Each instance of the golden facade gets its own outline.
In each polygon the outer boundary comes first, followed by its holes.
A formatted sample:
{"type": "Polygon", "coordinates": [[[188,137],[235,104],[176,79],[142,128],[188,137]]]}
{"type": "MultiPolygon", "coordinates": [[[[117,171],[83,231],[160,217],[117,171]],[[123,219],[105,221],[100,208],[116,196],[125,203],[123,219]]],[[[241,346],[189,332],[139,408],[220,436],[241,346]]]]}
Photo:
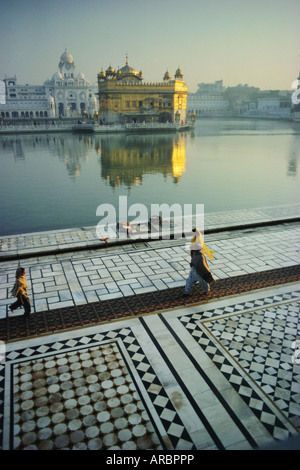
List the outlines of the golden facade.
{"type": "Polygon", "coordinates": [[[99,152],[101,163],[101,178],[105,180],[111,187],[123,186],[129,189],[134,186],[142,185],[144,181],[144,177],[149,174],[162,175],[164,179],[171,178],[176,185],[186,170],[186,133],[163,133],[152,135],[137,135],[131,134],[126,136],[121,134],[113,139],[107,137],[99,140],[99,152]]]}
{"type": "Polygon", "coordinates": [[[185,123],[186,119],[187,97],[187,86],[184,82],[181,70],[178,68],[175,73],[174,80],[172,80],[170,74],[166,72],[161,83],[144,83],[142,73],[129,66],[127,58],[126,65],[120,69],[116,71],[110,66],[105,72],[101,71],[98,75],[99,117],[100,122],[107,123],[162,122],[174,122],[185,123]]]}

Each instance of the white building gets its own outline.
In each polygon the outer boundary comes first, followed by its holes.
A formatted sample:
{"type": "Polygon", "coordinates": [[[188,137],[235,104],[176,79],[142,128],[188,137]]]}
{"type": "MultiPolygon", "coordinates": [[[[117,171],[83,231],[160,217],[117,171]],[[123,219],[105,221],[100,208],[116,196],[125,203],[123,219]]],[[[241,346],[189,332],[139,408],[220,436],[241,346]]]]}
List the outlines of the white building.
{"type": "Polygon", "coordinates": [[[187,100],[187,106],[189,114],[194,113],[198,116],[223,116],[231,113],[230,102],[223,93],[225,93],[225,89],[223,85],[223,81],[219,80],[214,83],[202,83],[198,84],[198,88],[197,92],[189,94],[187,100]]]}
{"type": "Polygon", "coordinates": [[[26,118],[50,118],[55,116],[55,107],[53,98],[44,85],[17,85],[17,77],[11,77],[9,78],[5,78],[2,82],[2,86],[4,90],[0,104],[0,114],[1,118],[11,119],[26,118]]]}
{"type": "Polygon", "coordinates": [[[78,117],[86,114],[93,116],[98,109],[97,100],[95,95],[96,87],[92,87],[82,73],[77,73],[73,57],[66,49],[60,58],[57,71],[50,80],[46,80],[43,85],[18,85],[16,77],[4,78],[1,82],[0,117],[7,119],[32,118],[30,119],[45,118],[72,117],[78,117]]]}
{"type": "Polygon", "coordinates": [[[269,117],[283,119],[291,119],[291,91],[274,91],[270,90],[268,91],[263,91],[258,95],[256,108],[252,109],[249,106],[249,110],[245,113],[248,115],[262,117],[269,117]]]}
{"type": "Polygon", "coordinates": [[[95,97],[96,88],[91,86],[82,72],[77,73],[75,63],[73,57],[66,48],[62,55],[61,55],[57,71],[50,80],[47,80],[44,84],[54,99],[55,105],[55,113],[56,117],[77,117],[81,116],[85,113],[92,116],[98,109],[96,95],[95,97]]]}

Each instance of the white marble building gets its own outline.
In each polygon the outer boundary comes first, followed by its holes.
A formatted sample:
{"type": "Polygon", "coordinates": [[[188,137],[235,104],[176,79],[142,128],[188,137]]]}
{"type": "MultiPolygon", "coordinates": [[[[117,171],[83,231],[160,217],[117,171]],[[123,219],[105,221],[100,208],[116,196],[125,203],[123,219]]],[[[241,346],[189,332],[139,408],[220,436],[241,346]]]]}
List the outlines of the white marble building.
{"type": "Polygon", "coordinates": [[[189,94],[187,100],[188,114],[194,113],[198,116],[223,116],[231,113],[230,103],[229,99],[225,95],[225,88],[222,80],[219,80],[214,83],[202,83],[198,84],[198,90],[194,93],[189,94]]]}
{"type": "Polygon", "coordinates": [[[55,106],[53,98],[44,85],[18,85],[16,76],[13,77],[5,78],[1,81],[3,91],[0,103],[0,117],[3,119],[24,119],[29,118],[33,119],[42,118],[50,118],[55,117],[55,106]]]}
{"type": "Polygon", "coordinates": [[[50,80],[45,81],[44,85],[52,96],[53,96],[55,104],[55,113],[56,117],[77,117],[81,116],[85,113],[92,116],[98,110],[96,95],[95,97],[96,88],[91,86],[83,73],[76,71],[76,66],[73,57],[66,48],[60,58],[57,71],[50,80]]]}
{"type": "Polygon", "coordinates": [[[16,76],[12,77],[6,77],[0,81],[1,88],[0,111],[0,118],[5,119],[26,119],[70,117],[76,118],[86,114],[93,116],[98,109],[96,95],[97,89],[91,85],[82,73],[76,71],[76,66],[73,58],[67,49],[61,55],[57,70],[54,74],[51,79],[45,81],[43,85],[18,85],[16,76]]]}

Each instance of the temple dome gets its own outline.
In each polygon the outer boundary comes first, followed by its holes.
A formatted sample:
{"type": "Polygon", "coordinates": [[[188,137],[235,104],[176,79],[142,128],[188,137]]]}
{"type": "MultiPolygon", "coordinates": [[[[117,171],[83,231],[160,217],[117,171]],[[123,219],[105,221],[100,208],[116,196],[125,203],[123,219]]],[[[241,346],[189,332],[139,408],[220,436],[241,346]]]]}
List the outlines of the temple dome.
{"type": "Polygon", "coordinates": [[[73,57],[66,48],[64,52],[61,56],[60,59],[60,60],[65,63],[73,63],[74,61],[73,57]]]}
{"type": "Polygon", "coordinates": [[[111,65],[110,65],[106,71],[106,76],[113,76],[115,73],[115,71],[111,65]]]}
{"type": "Polygon", "coordinates": [[[178,66],[178,68],[175,73],[175,78],[179,78],[182,79],[183,77],[183,75],[181,70],[178,66]]]}
{"type": "Polygon", "coordinates": [[[164,75],[163,80],[166,81],[171,80],[171,77],[169,72],[167,70],[164,75]]]}
{"type": "Polygon", "coordinates": [[[128,57],[126,57],[126,62],[125,66],[118,70],[117,73],[117,79],[120,80],[125,79],[123,78],[130,79],[135,79],[137,78],[141,80],[142,78],[142,73],[141,71],[139,72],[128,64],[128,57]]]}
{"type": "Polygon", "coordinates": [[[63,77],[62,74],[58,71],[57,72],[53,74],[52,79],[52,80],[61,79],[62,81],[63,77]]]}
{"type": "Polygon", "coordinates": [[[102,68],[101,72],[98,73],[98,80],[106,80],[106,76],[102,68]]]}
{"type": "Polygon", "coordinates": [[[72,65],[75,66],[74,60],[73,57],[67,49],[65,49],[65,50],[61,56],[60,58],[59,67],[61,70],[61,67],[67,63],[72,65]]]}

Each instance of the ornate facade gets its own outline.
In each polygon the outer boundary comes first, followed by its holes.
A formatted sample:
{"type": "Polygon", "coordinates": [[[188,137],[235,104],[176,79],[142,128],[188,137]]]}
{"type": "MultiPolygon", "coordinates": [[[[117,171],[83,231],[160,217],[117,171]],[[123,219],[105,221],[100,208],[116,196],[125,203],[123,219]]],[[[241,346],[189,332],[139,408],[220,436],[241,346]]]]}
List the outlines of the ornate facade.
{"type": "Polygon", "coordinates": [[[110,66],[105,72],[101,71],[98,76],[99,114],[100,121],[107,123],[146,122],[151,122],[155,121],[162,122],[186,122],[187,93],[187,86],[184,82],[181,70],[178,68],[172,81],[170,75],[167,71],[163,78],[163,82],[155,83],[144,83],[142,71],[138,72],[128,64],[128,59],[126,59],[126,65],[116,71],[110,66]]]}
{"type": "Polygon", "coordinates": [[[0,102],[0,118],[12,120],[17,119],[26,119],[49,118],[55,117],[55,108],[54,99],[44,85],[18,85],[16,76],[12,77],[6,78],[0,83],[2,86],[2,98],[0,102]]]}
{"type": "Polygon", "coordinates": [[[45,85],[54,99],[55,105],[55,111],[56,117],[77,117],[86,114],[93,116],[96,111],[97,113],[97,100],[95,95],[95,91],[82,72],[77,73],[75,63],[73,57],[67,49],[65,49],[64,53],[61,55],[57,72],[53,75],[51,79],[46,81],[45,85]]]}
{"type": "Polygon", "coordinates": [[[67,49],[61,55],[57,71],[50,80],[46,80],[43,85],[18,85],[16,77],[6,78],[0,82],[0,118],[5,119],[20,119],[57,118],[61,117],[66,118],[73,118],[85,115],[94,116],[98,109],[96,96],[94,92],[98,91],[92,87],[82,73],[77,73],[74,59],[67,49]]]}

